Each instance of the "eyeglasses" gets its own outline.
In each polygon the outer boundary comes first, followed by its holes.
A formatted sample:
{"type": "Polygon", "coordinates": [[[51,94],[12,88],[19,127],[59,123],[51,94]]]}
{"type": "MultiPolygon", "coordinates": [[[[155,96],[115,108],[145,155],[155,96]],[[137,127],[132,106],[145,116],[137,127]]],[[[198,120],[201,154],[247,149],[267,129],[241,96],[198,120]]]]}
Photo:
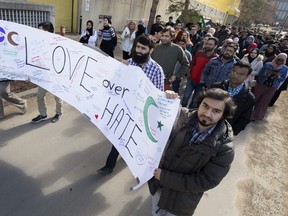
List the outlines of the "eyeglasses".
{"type": "Polygon", "coordinates": [[[234,70],[230,73],[233,75],[239,77],[245,77],[248,75],[240,73],[239,73],[234,70]]]}
{"type": "Polygon", "coordinates": [[[234,52],[234,50],[225,49],[224,52],[227,52],[233,54],[234,52]]]}

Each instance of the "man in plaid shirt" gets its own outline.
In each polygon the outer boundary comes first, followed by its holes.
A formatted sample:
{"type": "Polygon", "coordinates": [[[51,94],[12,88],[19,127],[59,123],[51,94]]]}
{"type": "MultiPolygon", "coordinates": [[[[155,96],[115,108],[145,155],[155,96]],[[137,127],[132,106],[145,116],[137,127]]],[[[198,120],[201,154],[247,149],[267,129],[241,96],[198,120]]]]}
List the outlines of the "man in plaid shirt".
{"type": "MultiPolygon", "coordinates": [[[[153,41],[149,37],[148,35],[144,34],[138,37],[134,42],[133,47],[131,53],[132,58],[125,62],[130,65],[139,66],[154,85],[157,88],[162,91],[164,90],[164,73],[162,67],[151,58],[150,55],[151,51],[155,45],[153,41]]],[[[112,148],[107,158],[105,166],[96,171],[102,175],[107,175],[113,172],[113,170],[116,165],[117,160],[119,153],[116,148],[112,144],[112,148]]]]}

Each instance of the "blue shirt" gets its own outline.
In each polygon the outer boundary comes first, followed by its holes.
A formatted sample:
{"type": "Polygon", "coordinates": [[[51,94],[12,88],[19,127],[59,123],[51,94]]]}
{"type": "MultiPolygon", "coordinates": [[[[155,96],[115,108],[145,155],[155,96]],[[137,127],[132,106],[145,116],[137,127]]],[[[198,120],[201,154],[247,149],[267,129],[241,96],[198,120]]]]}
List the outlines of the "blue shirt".
{"type": "Polygon", "coordinates": [[[162,91],[164,91],[164,73],[162,67],[157,63],[150,57],[147,63],[143,64],[145,65],[140,65],[132,60],[132,58],[128,59],[128,63],[131,65],[140,67],[149,79],[154,85],[157,88],[162,91]]]}
{"type": "Polygon", "coordinates": [[[212,58],[206,65],[202,73],[200,83],[204,83],[208,88],[215,82],[221,82],[225,80],[229,79],[229,76],[232,71],[233,67],[234,67],[234,63],[236,63],[236,61],[233,57],[230,61],[226,62],[223,62],[222,57],[223,56],[219,56],[219,57],[212,58]]]}
{"type": "Polygon", "coordinates": [[[229,83],[228,87],[228,91],[229,95],[233,97],[238,94],[239,94],[242,89],[244,88],[245,84],[246,83],[243,83],[237,87],[233,89],[230,83],[229,83]]]}
{"type": "Polygon", "coordinates": [[[215,128],[217,124],[216,124],[208,129],[209,130],[203,131],[199,131],[198,122],[198,120],[195,124],[195,125],[192,129],[192,137],[189,143],[189,145],[193,144],[194,143],[200,142],[206,139],[208,135],[210,135],[213,131],[215,128]]]}

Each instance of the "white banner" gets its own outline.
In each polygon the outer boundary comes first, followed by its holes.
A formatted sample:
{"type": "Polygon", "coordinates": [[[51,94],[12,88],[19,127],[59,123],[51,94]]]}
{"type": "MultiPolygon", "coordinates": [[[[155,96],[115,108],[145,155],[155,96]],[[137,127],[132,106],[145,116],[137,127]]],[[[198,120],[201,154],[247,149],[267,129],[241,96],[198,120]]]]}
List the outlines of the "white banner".
{"type": "Polygon", "coordinates": [[[154,86],[139,67],[128,66],[94,49],[84,46],[80,43],[58,35],[15,23],[0,20],[0,78],[20,80],[27,79],[40,86],[62,99],[76,108],[94,123],[117,149],[127,164],[132,173],[137,180],[138,184],[134,189],[142,185],[153,176],[153,171],[158,165],[167,141],[179,107],[179,100],[167,100],[164,93],[154,87],[154,86]]]}

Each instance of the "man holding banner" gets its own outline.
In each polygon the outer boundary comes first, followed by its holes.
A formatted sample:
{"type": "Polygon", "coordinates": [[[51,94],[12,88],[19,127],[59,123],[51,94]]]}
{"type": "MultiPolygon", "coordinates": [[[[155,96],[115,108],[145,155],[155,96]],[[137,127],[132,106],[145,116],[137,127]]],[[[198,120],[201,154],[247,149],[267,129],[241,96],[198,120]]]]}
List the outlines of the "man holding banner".
{"type": "Polygon", "coordinates": [[[176,121],[160,163],[159,167],[154,170],[154,177],[148,181],[150,193],[153,195],[152,200],[152,215],[164,215],[168,216],[180,215],[187,216],[193,214],[204,192],[218,185],[228,172],[234,157],[234,152],[232,144],[233,136],[233,132],[232,128],[226,120],[226,118],[234,114],[235,106],[233,100],[225,90],[213,88],[215,89],[209,89],[199,96],[198,103],[198,110],[190,110],[182,108],[180,115],[176,121]]]}
{"type": "MultiPolygon", "coordinates": [[[[131,53],[132,58],[127,61],[127,64],[135,66],[139,66],[154,85],[157,88],[162,91],[164,90],[164,73],[161,66],[153,60],[150,56],[155,44],[146,34],[141,34],[134,42],[133,47],[131,53]]],[[[116,165],[117,160],[119,153],[116,148],[112,144],[112,148],[107,158],[105,166],[98,170],[96,172],[102,175],[107,175],[113,172],[113,170],[116,165]]]]}

